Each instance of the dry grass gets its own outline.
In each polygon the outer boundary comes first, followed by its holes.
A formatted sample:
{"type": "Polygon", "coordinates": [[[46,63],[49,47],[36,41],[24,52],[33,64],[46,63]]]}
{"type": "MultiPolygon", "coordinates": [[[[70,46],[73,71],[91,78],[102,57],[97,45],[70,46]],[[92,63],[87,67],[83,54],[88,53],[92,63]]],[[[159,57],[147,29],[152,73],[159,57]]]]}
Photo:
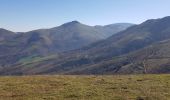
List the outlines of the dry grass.
{"type": "Polygon", "coordinates": [[[62,76],[33,76],[11,77],[0,77],[0,100],[170,100],[170,75],[130,75],[110,76],[64,76],[60,75],[62,76]]]}

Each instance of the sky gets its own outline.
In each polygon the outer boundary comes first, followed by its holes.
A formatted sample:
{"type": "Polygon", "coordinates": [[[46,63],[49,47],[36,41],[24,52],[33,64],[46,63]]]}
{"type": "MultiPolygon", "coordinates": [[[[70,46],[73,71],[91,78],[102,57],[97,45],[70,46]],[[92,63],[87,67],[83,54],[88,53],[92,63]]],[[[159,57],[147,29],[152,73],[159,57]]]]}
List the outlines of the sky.
{"type": "Polygon", "coordinates": [[[141,23],[146,20],[149,19],[161,18],[166,16],[170,16],[170,0],[0,0],[0,28],[4,28],[15,32],[24,32],[37,29],[44,28],[50,28],[58,26],[64,23],[76,20],[82,23],[93,26],[94,25],[105,25],[109,24],[125,22],[138,24],[141,23]]]}

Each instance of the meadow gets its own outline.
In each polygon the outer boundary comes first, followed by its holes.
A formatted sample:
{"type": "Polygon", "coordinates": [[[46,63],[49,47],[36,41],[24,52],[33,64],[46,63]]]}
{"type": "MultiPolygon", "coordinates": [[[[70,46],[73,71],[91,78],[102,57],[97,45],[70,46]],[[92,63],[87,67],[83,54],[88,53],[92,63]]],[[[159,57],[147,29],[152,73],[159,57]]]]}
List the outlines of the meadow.
{"type": "Polygon", "coordinates": [[[111,76],[111,75],[96,76],[92,75],[86,76],[81,76],[61,75],[55,75],[33,76],[1,76],[0,79],[0,100],[170,100],[170,75],[166,74],[164,75],[115,75],[111,76]]]}

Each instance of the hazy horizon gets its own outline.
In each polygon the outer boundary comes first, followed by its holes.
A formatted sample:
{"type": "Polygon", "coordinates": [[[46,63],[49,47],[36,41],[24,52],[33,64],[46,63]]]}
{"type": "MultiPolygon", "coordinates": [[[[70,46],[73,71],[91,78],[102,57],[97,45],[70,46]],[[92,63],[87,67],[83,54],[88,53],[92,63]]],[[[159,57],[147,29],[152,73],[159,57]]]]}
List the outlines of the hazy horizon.
{"type": "Polygon", "coordinates": [[[118,0],[120,1],[112,0],[88,0],[84,1],[80,0],[61,0],[27,0],[28,1],[22,0],[11,0],[13,1],[5,0],[1,0],[0,3],[1,18],[0,19],[0,28],[3,28],[8,29],[15,32],[24,32],[37,29],[45,28],[49,28],[61,25],[65,23],[70,22],[76,20],[84,24],[91,25],[91,26],[98,25],[104,25],[116,23],[131,23],[138,24],[148,19],[152,19],[161,18],[167,16],[170,12],[169,7],[170,1],[166,0],[162,1],[163,0],[144,0],[140,1],[134,0],[118,0]]]}

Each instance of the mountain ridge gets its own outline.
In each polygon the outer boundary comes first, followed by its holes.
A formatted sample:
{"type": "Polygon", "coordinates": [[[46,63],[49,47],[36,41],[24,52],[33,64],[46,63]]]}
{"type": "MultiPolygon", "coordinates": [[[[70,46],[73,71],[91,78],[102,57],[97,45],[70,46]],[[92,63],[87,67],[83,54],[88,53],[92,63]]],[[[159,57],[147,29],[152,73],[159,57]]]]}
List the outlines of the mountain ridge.
{"type": "MultiPolygon", "coordinates": [[[[6,39],[6,35],[2,40],[4,41],[0,43],[0,67],[6,66],[9,64],[14,64],[22,59],[29,58],[36,56],[44,57],[54,53],[57,54],[61,52],[70,51],[68,50],[78,49],[89,44],[106,38],[102,35],[106,33],[102,33],[98,31],[98,30],[91,26],[86,25],[79,23],[81,22],[71,21],[73,22],[66,23],[60,26],[48,29],[40,29],[27,32],[23,32],[16,33],[9,31],[5,30],[7,31],[5,33],[9,33],[10,34],[6,39]]],[[[3,32],[0,31],[0,35],[4,33],[3,32]]],[[[111,34],[115,34],[113,29],[113,33],[111,34]]]]}
{"type": "MultiPolygon", "coordinates": [[[[163,41],[167,41],[170,37],[170,17],[164,17],[166,18],[159,19],[149,20],[139,25],[135,25],[108,38],[92,44],[78,50],[57,55],[50,58],[42,58],[46,60],[40,60],[37,62],[28,62],[28,64],[26,64],[22,65],[22,63],[18,63],[18,65],[12,68],[15,74],[15,71],[20,71],[17,73],[28,74],[123,74],[146,73],[144,63],[142,66],[143,59],[139,59],[142,55],[139,54],[141,53],[134,53],[140,51],[144,53],[146,53],[145,48],[152,45],[156,44],[157,45],[153,48],[158,48],[162,46],[161,51],[164,47],[165,48],[168,55],[169,46],[165,46],[159,45],[159,43],[163,41]],[[32,66],[32,71],[28,71],[31,69],[24,69],[21,71],[15,69],[21,69],[25,67],[23,66],[32,66]],[[133,55],[135,56],[137,57],[133,57],[133,55]],[[135,58],[137,59],[139,60],[135,60],[135,58]],[[136,56],[139,55],[141,56],[136,56]]],[[[147,72],[150,73],[163,73],[165,69],[167,69],[167,73],[169,73],[168,67],[164,66],[164,67],[158,65],[158,66],[151,68],[151,70],[147,72]]],[[[148,55],[150,54],[146,54],[146,56],[148,55]]],[[[150,68],[149,66],[146,67],[150,68]]]]}

